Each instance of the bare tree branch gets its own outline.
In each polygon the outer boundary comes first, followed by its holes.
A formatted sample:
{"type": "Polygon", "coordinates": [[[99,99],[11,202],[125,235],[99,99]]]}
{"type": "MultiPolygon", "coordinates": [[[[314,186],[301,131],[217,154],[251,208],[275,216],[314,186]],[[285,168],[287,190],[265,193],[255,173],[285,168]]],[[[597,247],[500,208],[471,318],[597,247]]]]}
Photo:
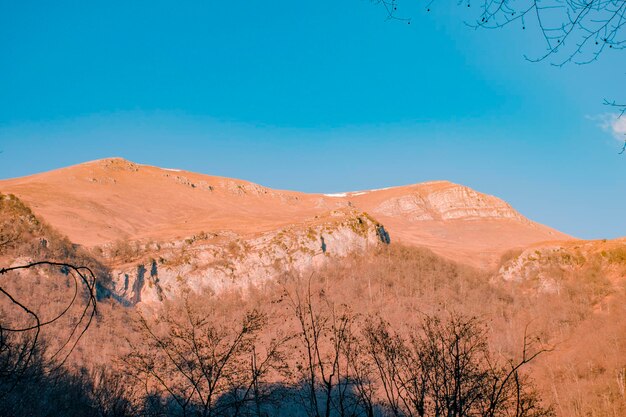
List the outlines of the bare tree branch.
{"type": "Polygon", "coordinates": [[[42,266],[58,267],[63,274],[71,276],[74,282],[74,291],[71,299],[62,311],[49,320],[41,320],[38,314],[26,305],[4,287],[0,285],[0,293],[16,308],[31,317],[31,324],[16,326],[10,323],[0,322],[0,346],[4,352],[9,349],[7,336],[13,334],[29,334],[24,343],[22,351],[26,353],[20,357],[11,369],[4,369],[3,375],[13,377],[14,382],[3,395],[11,391],[19,380],[20,376],[28,367],[38,348],[42,328],[52,324],[67,315],[72,306],[76,304],[81,284],[86,290],[87,300],[78,319],[71,328],[69,334],[56,350],[50,359],[61,358],[55,365],[56,369],[60,368],[65,362],[90,325],[97,312],[96,302],[96,277],[89,267],[78,267],[71,264],[61,262],[41,261],[22,265],[0,269],[0,276],[16,271],[27,270],[42,266]]]}

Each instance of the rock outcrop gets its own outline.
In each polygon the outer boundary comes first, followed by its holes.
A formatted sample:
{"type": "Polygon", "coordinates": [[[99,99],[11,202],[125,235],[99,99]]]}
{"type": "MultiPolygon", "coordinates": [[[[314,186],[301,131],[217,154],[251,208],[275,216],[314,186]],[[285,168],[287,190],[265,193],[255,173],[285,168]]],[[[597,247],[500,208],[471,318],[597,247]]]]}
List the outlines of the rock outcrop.
{"type": "Polygon", "coordinates": [[[494,219],[512,219],[520,221],[527,221],[507,203],[502,200],[492,196],[479,193],[467,187],[444,181],[437,181],[416,185],[405,194],[394,196],[384,200],[372,209],[372,214],[381,214],[387,216],[401,216],[414,221],[473,219],[489,218],[494,219]]]}
{"type": "MultiPolygon", "coordinates": [[[[318,268],[330,259],[346,256],[350,254],[388,243],[389,235],[384,232],[384,227],[376,222],[366,214],[353,211],[342,211],[326,217],[264,233],[256,237],[247,239],[232,233],[209,234],[203,233],[178,241],[159,244],[155,243],[143,247],[136,253],[141,254],[138,259],[115,268],[112,273],[114,282],[111,289],[115,297],[127,305],[158,302],[179,297],[186,291],[218,293],[225,290],[244,289],[250,286],[258,286],[285,273],[300,273],[318,268]]],[[[105,253],[112,265],[116,263],[111,247],[105,253]]]]}
{"type": "Polygon", "coordinates": [[[514,282],[541,292],[550,293],[557,293],[563,290],[571,280],[578,280],[576,287],[589,286],[592,292],[602,292],[626,278],[626,239],[617,239],[615,240],[555,242],[547,245],[536,245],[507,255],[494,278],[496,280],[514,282]]]}

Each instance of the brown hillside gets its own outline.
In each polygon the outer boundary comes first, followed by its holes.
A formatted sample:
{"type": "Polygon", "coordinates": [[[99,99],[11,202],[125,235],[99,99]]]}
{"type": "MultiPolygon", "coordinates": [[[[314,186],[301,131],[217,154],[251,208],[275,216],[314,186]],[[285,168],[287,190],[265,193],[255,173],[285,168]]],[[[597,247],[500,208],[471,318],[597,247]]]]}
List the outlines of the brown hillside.
{"type": "Polygon", "coordinates": [[[570,239],[566,234],[528,220],[503,201],[495,197],[479,193],[467,187],[442,181],[376,190],[328,195],[275,190],[245,181],[136,164],[119,158],[100,160],[26,177],[0,181],[0,191],[14,194],[30,205],[34,212],[70,238],[73,242],[87,246],[96,246],[120,240],[146,240],[169,241],[199,233],[229,231],[245,237],[251,237],[291,225],[309,222],[317,218],[332,216],[333,210],[351,207],[366,212],[384,225],[394,241],[427,247],[442,255],[477,266],[494,266],[501,255],[509,249],[546,241],[570,239]]]}

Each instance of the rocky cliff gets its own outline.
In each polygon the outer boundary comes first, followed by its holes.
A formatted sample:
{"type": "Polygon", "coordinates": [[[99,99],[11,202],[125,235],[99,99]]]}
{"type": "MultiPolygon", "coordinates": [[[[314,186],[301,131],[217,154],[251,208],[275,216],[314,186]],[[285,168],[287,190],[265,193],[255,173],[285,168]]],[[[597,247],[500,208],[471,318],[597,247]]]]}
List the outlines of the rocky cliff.
{"type": "Polygon", "coordinates": [[[523,222],[527,220],[508,204],[502,200],[492,196],[479,193],[467,187],[444,181],[437,181],[417,185],[398,196],[393,196],[378,203],[372,208],[372,213],[388,216],[399,216],[416,221],[468,219],[484,218],[499,219],[514,219],[523,222]]]}
{"type": "Polygon", "coordinates": [[[245,289],[251,286],[259,286],[286,273],[297,273],[312,272],[330,259],[344,256],[388,243],[389,237],[382,226],[366,214],[342,209],[300,224],[295,224],[275,231],[263,233],[256,237],[246,238],[231,232],[213,233],[201,233],[178,241],[145,244],[134,251],[136,259],[121,263],[119,249],[114,245],[105,246],[103,254],[111,265],[116,265],[112,271],[113,283],[111,290],[114,297],[128,306],[141,302],[152,303],[179,297],[187,291],[219,293],[225,290],[245,289]]]}

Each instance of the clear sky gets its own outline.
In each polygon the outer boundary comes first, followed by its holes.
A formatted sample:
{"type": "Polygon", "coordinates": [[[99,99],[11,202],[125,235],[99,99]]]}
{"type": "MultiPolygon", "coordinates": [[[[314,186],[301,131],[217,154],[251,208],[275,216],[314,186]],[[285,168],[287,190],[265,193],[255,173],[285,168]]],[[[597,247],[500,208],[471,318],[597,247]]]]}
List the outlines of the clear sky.
{"type": "Polygon", "coordinates": [[[592,65],[557,68],[546,62],[533,64],[523,58],[543,51],[536,32],[515,26],[499,31],[476,31],[463,24],[476,10],[439,0],[428,14],[420,1],[405,1],[400,14],[412,17],[411,24],[387,20],[383,9],[367,0],[266,1],[250,0],[210,1],[0,1],[0,178],[16,177],[104,157],[119,156],[141,163],[246,179],[276,188],[315,192],[338,192],[445,179],[503,198],[528,217],[584,239],[626,236],[626,155],[619,156],[619,133],[626,132],[626,122],[613,122],[603,99],[626,100],[626,51],[609,51],[592,65]]]}

